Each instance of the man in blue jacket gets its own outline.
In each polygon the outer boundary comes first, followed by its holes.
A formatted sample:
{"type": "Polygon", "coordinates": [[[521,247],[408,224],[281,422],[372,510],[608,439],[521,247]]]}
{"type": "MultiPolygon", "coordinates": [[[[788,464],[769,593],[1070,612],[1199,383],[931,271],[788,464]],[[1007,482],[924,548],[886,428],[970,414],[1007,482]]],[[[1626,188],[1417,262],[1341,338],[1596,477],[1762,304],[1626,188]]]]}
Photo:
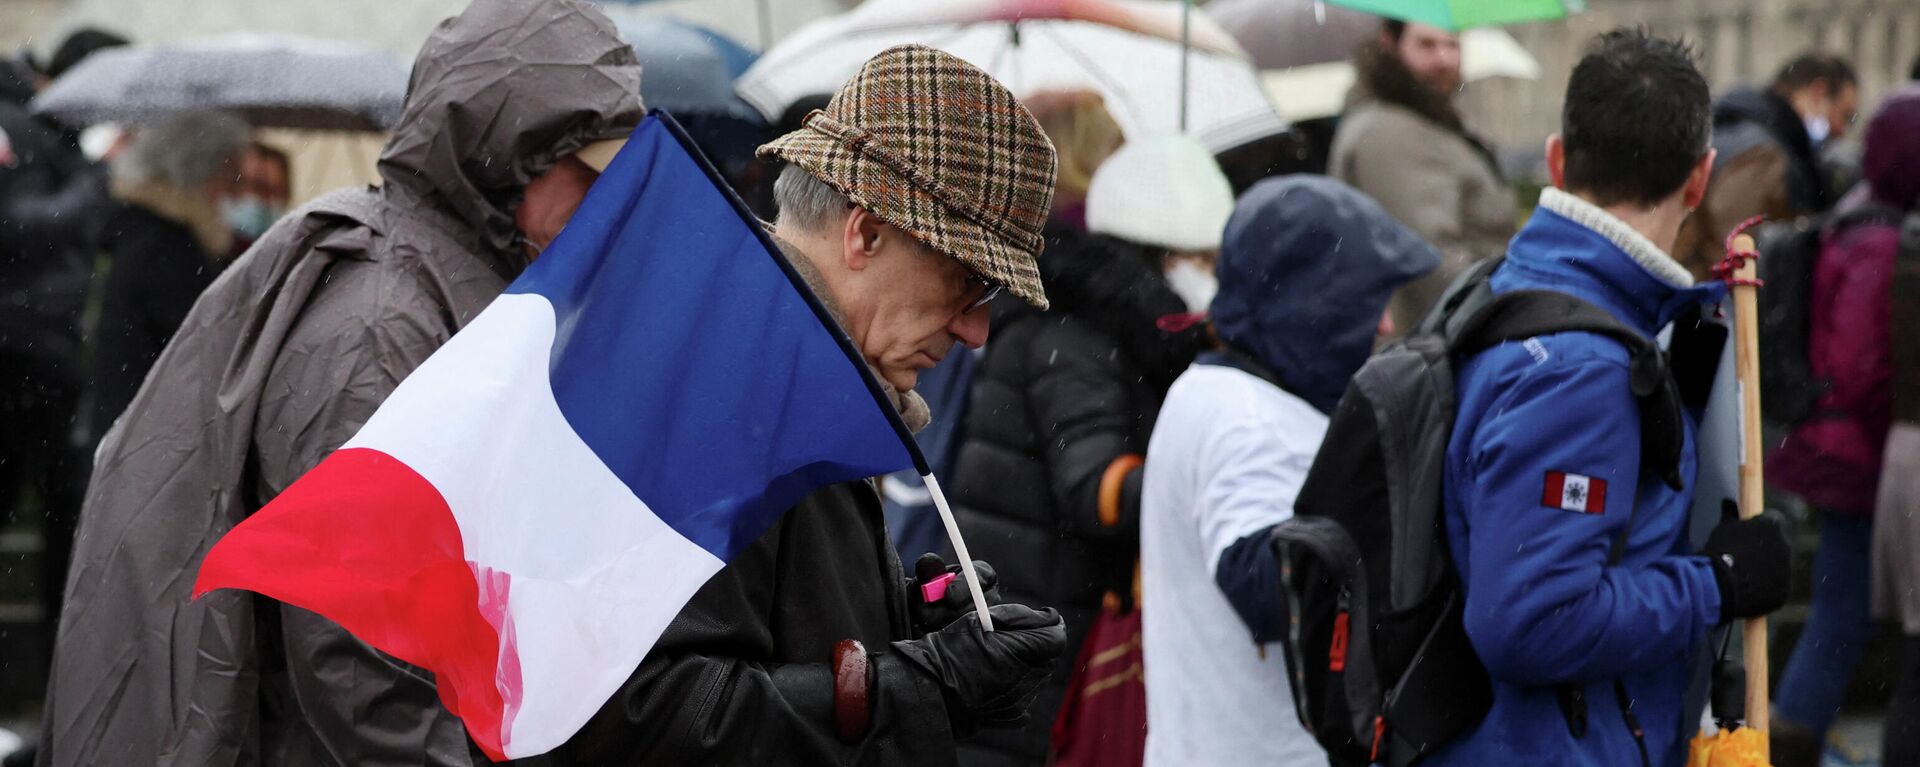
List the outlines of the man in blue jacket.
{"type": "MultiPolygon", "coordinates": [[[[1628,350],[1604,336],[1578,332],[1547,335],[1495,347],[1464,361],[1457,376],[1459,411],[1447,454],[1444,497],[1449,544],[1466,593],[1465,629],[1493,679],[1494,704],[1482,722],[1432,757],[1434,765],[1680,765],[1700,714],[1683,703],[1702,636],[1718,623],[1777,610],[1787,597],[1789,550],[1777,523],[1764,519],[1724,524],[1714,532],[1701,555],[1691,555],[1685,533],[1696,466],[1694,413],[1685,414],[1685,441],[1676,482],[1642,470],[1640,415],[1630,388],[1628,350]],[[1609,553],[1624,533],[1617,562],[1609,553]]],[[[1491,279],[1496,292],[1545,288],[1592,302],[1649,337],[1724,294],[1719,284],[1694,286],[1688,272],[1668,255],[1683,219],[1703,196],[1711,166],[1708,88],[1685,45],[1624,29],[1599,36],[1571,74],[1561,132],[1546,143],[1553,185],[1491,279]]]]}

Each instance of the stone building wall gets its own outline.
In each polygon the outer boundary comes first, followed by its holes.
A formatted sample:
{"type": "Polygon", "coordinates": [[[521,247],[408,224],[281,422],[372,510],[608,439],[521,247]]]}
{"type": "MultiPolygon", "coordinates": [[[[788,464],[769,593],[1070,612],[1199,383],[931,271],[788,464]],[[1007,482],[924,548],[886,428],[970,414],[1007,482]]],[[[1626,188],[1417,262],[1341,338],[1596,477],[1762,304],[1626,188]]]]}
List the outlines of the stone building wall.
{"type": "Polygon", "coordinates": [[[1620,25],[1644,25],[1662,36],[1683,35],[1700,51],[1702,67],[1717,95],[1732,86],[1768,82],[1781,64],[1800,52],[1816,47],[1850,57],[1862,79],[1861,120],[1871,114],[1872,107],[1889,88],[1903,81],[1920,51],[1920,0],[1589,0],[1589,9],[1562,21],[1513,26],[1508,30],[1542,62],[1543,74],[1539,81],[1490,80],[1470,85],[1463,97],[1463,108],[1474,127],[1507,152],[1536,153],[1547,135],[1557,129],[1566,79],[1585,41],[1595,34],[1620,25]]]}

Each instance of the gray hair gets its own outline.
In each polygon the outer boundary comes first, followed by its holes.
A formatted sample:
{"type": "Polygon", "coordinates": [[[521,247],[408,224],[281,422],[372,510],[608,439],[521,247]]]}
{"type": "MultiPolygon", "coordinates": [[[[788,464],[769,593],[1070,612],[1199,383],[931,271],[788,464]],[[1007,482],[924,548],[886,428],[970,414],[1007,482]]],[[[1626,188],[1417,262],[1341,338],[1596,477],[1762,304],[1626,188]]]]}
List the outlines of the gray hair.
{"type": "Polygon", "coordinates": [[[805,231],[818,232],[834,223],[836,217],[844,217],[849,204],[848,198],[798,165],[788,164],[776,179],[774,190],[778,222],[792,224],[805,231]]]}
{"type": "Polygon", "coordinates": [[[245,121],[229,113],[217,111],[186,111],[173,114],[156,124],[139,129],[131,145],[114,160],[112,170],[117,180],[134,185],[157,183],[182,189],[198,188],[221,172],[237,173],[236,160],[251,138],[251,128],[245,121]]]}

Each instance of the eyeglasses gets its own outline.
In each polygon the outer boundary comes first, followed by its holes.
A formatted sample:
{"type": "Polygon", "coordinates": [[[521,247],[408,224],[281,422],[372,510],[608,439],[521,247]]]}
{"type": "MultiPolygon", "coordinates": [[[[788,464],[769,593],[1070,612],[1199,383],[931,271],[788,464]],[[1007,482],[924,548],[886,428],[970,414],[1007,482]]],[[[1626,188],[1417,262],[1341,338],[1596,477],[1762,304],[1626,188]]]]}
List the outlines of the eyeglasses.
{"type": "Polygon", "coordinates": [[[980,276],[969,269],[968,283],[981,285],[984,289],[980,297],[969,303],[962,313],[970,313],[988,305],[1005,290],[1003,285],[980,276]]]}

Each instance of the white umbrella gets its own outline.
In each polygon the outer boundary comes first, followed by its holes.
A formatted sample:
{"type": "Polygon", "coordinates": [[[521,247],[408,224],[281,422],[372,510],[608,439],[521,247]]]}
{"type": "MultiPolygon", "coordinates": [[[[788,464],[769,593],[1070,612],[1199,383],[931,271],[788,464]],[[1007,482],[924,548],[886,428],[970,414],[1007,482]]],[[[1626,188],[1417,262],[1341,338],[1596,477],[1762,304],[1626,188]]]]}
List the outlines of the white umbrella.
{"type": "Polygon", "coordinates": [[[1510,33],[1498,28],[1477,28],[1461,32],[1461,62],[1463,78],[1469,82],[1496,77],[1535,80],[1541,77],[1541,65],[1510,33]]]}
{"type": "MultiPolygon", "coordinates": [[[[1286,120],[1301,121],[1331,116],[1341,113],[1348,91],[1356,80],[1353,65],[1347,60],[1261,72],[1263,86],[1286,120]]],[[[1468,83],[1497,77],[1537,80],[1541,73],[1540,63],[1506,31],[1492,28],[1470,29],[1461,34],[1461,78],[1468,83]]]]}
{"type": "MultiPolygon", "coordinates": [[[[1022,97],[1045,90],[1088,89],[1100,93],[1121,128],[1130,138],[1181,131],[1181,4],[1143,0],[869,0],[851,12],[811,23],[766,53],[735,85],[743,98],[773,120],[799,98],[835,92],[868,58],[895,44],[920,43],[952,53],[982,68],[1022,97]]],[[[1234,40],[1205,14],[1192,15],[1187,131],[1217,152],[1286,130],[1286,124],[1266,98],[1254,69],[1234,40]]]]}

